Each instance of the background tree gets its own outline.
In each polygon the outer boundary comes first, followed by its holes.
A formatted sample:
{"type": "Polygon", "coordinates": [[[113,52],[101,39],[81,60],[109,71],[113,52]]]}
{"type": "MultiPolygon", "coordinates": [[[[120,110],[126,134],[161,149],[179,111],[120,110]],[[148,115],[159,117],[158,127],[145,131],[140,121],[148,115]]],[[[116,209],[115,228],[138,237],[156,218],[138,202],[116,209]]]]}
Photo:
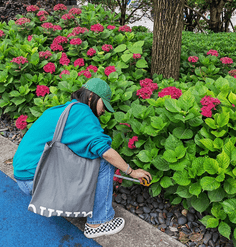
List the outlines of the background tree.
{"type": "Polygon", "coordinates": [[[153,37],[152,56],[152,60],[151,73],[162,74],[165,79],[171,77],[178,80],[179,76],[180,61],[181,49],[182,33],[183,27],[183,12],[184,0],[154,0],[154,20],[153,37]]]}

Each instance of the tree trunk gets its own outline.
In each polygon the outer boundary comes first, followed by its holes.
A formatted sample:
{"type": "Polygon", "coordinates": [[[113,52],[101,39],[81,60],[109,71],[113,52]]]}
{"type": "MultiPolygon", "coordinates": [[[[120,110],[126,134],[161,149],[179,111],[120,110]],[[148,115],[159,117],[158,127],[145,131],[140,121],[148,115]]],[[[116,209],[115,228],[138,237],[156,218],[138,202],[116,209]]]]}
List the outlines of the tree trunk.
{"type": "Polygon", "coordinates": [[[210,4],[210,21],[209,26],[210,30],[211,30],[216,33],[218,32],[222,32],[223,31],[222,28],[223,27],[222,22],[220,16],[223,10],[226,0],[212,0],[210,4]]]}
{"type": "Polygon", "coordinates": [[[179,76],[180,61],[181,49],[182,33],[183,27],[183,12],[184,0],[154,0],[154,20],[153,37],[152,56],[152,60],[151,71],[152,75],[155,73],[162,74],[164,78],[169,78],[171,77],[178,80],[179,76]]]}

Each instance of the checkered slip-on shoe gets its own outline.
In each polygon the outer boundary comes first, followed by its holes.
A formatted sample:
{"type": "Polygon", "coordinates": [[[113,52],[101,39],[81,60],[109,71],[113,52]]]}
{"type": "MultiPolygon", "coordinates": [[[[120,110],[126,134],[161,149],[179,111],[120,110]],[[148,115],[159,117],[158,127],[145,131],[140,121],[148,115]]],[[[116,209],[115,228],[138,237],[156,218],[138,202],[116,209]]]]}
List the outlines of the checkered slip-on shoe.
{"type": "Polygon", "coordinates": [[[118,218],[114,218],[110,221],[102,224],[96,228],[89,227],[86,223],[85,226],[84,235],[88,238],[94,238],[106,235],[111,235],[119,232],[123,229],[125,224],[125,220],[123,218],[117,217],[118,218]]]}

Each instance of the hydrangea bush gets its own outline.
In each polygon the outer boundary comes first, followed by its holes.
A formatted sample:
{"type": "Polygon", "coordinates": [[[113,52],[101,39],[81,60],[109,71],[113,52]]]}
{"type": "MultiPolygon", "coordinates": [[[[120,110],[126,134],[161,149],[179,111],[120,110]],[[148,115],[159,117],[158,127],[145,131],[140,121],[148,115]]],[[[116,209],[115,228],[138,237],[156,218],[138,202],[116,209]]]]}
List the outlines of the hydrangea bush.
{"type": "MultiPolygon", "coordinates": [[[[112,145],[133,168],[139,167],[149,171],[153,177],[150,193],[155,197],[163,190],[173,205],[182,203],[185,208],[192,207],[201,212],[207,211],[208,215],[201,220],[209,228],[218,227],[221,234],[228,238],[236,236],[235,226],[236,184],[236,149],[235,124],[236,86],[234,56],[214,47],[206,47],[198,52],[188,52],[183,42],[181,58],[181,75],[179,81],[163,78],[155,73],[152,78],[150,73],[152,33],[134,33],[130,27],[117,25],[119,17],[105,11],[99,6],[88,5],[68,11],[64,5],[60,4],[55,6],[52,14],[35,6],[28,6],[26,17],[18,16],[17,22],[0,23],[0,114],[5,113],[16,119],[16,128],[26,131],[46,109],[67,102],[70,98],[70,94],[75,91],[90,78],[95,77],[108,81],[112,91],[112,105],[115,110],[114,114],[107,112],[99,118],[104,131],[113,138],[112,145]]],[[[130,186],[130,182],[123,180],[123,185],[130,186]]]]}

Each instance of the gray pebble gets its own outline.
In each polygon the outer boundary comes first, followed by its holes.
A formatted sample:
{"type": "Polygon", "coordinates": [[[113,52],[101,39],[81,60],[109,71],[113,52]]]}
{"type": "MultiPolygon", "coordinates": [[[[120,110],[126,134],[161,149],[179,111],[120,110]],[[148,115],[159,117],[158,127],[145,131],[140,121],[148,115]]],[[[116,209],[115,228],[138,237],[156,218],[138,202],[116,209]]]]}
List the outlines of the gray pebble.
{"type": "Polygon", "coordinates": [[[212,239],[214,243],[216,243],[219,237],[219,235],[216,231],[215,233],[213,233],[212,239]]]}
{"type": "Polygon", "coordinates": [[[152,210],[148,207],[143,207],[143,210],[145,214],[146,212],[148,215],[151,211],[152,210]]]}
{"type": "Polygon", "coordinates": [[[121,196],[123,200],[127,200],[127,198],[126,194],[123,193],[121,196]]]}
{"type": "Polygon", "coordinates": [[[159,203],[158,208],[159,206],[159,209],[163,210],[164,208],[164,204],[163,203],[159,203]]]}
{"type": "Polygon", "coordinates": [[[178,217],[178,223],[179,225],[183,225],[187,223],[187,218],[185,216],[181,215],[182,216],[178,217]]]}
{"type": "Polygon", "coordinates": [[[190,213],[187,213],[187,219],[189,222],[193,222],[195,219],[195,218],[194,214],[190,213]]]}
{"type": "Polygon", "coordinates": [[[152,204],[154,208],[158,208],[158,203],[154,201],[152,204]]]}
{"type": "Polygon", "coordinates": [[[142,195],[137,195],[137,202],[139,203],[143,203],[144,201],[144,199],[142,195]]]}
{"type": "Polygon", "coordinates": [[[158,215],[158,214],[154,212],[155,213],[150,213],[150,216],[153,217],[157,217],[158,215]]]}
{"type": "Polygon", "coordinates": [[[209,233],[207,233],[204,235],[203,242],[205,244],[207,244],[211,238],[213,236],[209,233]]]}
{"type": "Polygon", "coordinates": [[[138,209],[137,208],[135,212],[137,213],[135,214],[143,214],[144,211],[140,208],[139,208],[138,209]]]}

